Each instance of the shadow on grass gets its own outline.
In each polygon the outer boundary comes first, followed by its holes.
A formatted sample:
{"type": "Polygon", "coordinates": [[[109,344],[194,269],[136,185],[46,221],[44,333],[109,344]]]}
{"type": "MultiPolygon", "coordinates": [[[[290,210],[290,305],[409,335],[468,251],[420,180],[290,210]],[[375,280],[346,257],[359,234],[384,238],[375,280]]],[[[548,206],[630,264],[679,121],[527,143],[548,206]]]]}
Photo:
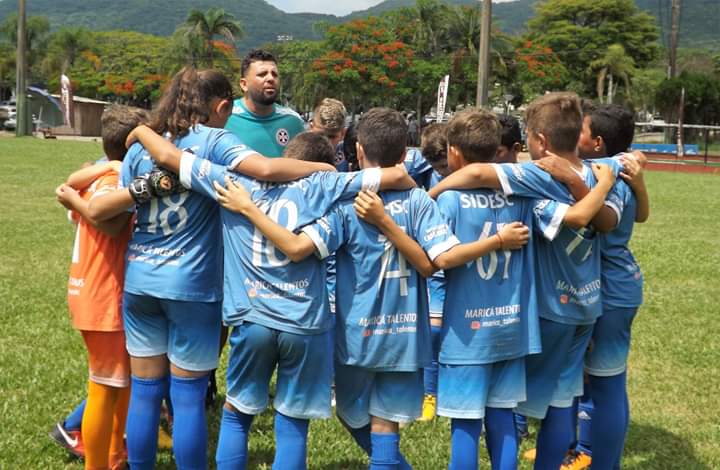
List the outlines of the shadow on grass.
{"type": "Polygon", "coordinates": [[[699,460],[691,443],[687,440],[663,428],[643,424],[631,423],[625,447],[623,469],[678,469],[711,470],[709,466],[699,460]]]}

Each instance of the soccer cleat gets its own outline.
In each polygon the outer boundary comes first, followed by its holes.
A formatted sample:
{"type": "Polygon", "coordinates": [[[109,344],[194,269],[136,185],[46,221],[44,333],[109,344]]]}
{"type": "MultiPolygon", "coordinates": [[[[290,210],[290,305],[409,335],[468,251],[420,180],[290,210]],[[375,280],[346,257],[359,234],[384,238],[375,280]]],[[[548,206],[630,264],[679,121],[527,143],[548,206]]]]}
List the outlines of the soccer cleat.
{"type": "Polygon", "coordinates": [[[422,409],[422,414],[418,421],[429,421],[433,420],[436,415],[436,400],[437,402],[436,395],[426,394],[424,398],[422,409]]]}
{"type": "Polygon", "coordinates": [[[85,454],[84,448],[80,431],[69,431],[64,428],[62,422],[57,422],[49,432],[49,437],[64,448],[71,454],[76,457],[83,459],[85,454]]]}
{"type": "Polygon", "coordinates": [[[592,460],[591,456],[583,452],[579,451],[573,451],[569,452],[563,460],[560,470],[581,470],[589,468],[591,465],[592,460]]]}
{"type": "Polygon", "coordinates": [[[532,448],[524,452],[522,456],[525,460],[533,462],[536,458],[536,448],[532,448]]]}

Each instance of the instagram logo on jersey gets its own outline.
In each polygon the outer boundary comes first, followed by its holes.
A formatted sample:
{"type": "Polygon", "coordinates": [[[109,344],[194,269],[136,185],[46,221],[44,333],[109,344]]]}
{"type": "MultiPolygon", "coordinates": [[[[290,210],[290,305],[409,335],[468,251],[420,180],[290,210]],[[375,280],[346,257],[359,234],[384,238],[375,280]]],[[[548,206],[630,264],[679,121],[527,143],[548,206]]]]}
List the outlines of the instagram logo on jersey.
{"type": "Polygon", "coordinates": [[[560,299],[561,304],[567,304],[569,299],[567,295],[562,295],[561,294],[560,299]]]}
{"type": "Polygon", "coordinates": [[[472,321],[470,325],[471,329],[474,330],[479,330],[481,327],[481,322],[479,321],[472,321]]]}

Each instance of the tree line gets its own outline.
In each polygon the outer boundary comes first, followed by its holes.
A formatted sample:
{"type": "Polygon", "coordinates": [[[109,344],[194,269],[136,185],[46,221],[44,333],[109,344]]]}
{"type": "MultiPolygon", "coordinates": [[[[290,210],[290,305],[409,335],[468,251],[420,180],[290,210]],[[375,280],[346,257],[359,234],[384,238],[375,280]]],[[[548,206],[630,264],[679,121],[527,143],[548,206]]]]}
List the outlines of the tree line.
{"type": "MultiPolygon", "coordinates": [[[[680,51],[680,76],[671,80],[666,78],[665,53],[658,42],[659,32],[653,17],[637,8],[632,0],[548,0],[539,4],[523,35],[507,35],[493,25],[491,48],[491,102],[501,106],[518,106],[547,91],[570,90],[602,102],[622,103],[649,114],[661,113],[671,120],[677,113],[679,90],[686,88],[686,121],[707,124],[720,122],[720,54],[692,50],[680,51]]],[[[449,108],[474,104],[480,25],[479,9],[466,6],[452,6],[436,0],[418,0],[413,7],[397,9],[380,15],[336,25],[321,22],[314,26],[323,38],[317,41],[282,40],[264,46],[278,57],[283,82],[282,99],[301,111],[309,110],[324,96],[335,96],[355,111],[381,104],[425,114],[434,103],[438,82],[446,73],[451,75],[448,103],[449,108]]],[[[244,35],[241,22],[221,9],[193,10],[170,38],[125,31],[94,32],[81,28],[64,28],[51,33],[46,17],[28,18],[29,61],[32,81],[57,91],[61,71],[70,76],[76,94],[149,107],[173,73],[186,64],[218,68],[238,82],[241,57],[233,44],[244,35]]],[[[0,27],[0,85],[10,86],[14,81],[14,48],[17,19],[10,17],[0,27]]]]}

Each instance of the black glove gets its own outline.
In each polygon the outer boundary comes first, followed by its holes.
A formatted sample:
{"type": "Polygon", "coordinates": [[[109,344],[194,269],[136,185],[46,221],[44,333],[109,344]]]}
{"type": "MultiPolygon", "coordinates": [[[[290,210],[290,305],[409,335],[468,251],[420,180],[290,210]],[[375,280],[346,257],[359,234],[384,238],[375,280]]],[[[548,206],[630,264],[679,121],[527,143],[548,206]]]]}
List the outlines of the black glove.
{"type": "Polygon", "coordinates": [[[162,198],[174,194],[185,192],[187,189],[181,185],[177,176],[170,171],[159,168],[154,168],[148,175],[134,178],[128,189],[134,201],[138,204],[142,204],[154,197],[162,198]]]}
{"type": "Polygon", "coordinates": [[[187,190],[180,182],[178,176],[174,173],[164,169],[158,168],[154,168],[147,176],[150,188],[154,196],[159,197],[163,197],[184,192],[187,190]]]}

